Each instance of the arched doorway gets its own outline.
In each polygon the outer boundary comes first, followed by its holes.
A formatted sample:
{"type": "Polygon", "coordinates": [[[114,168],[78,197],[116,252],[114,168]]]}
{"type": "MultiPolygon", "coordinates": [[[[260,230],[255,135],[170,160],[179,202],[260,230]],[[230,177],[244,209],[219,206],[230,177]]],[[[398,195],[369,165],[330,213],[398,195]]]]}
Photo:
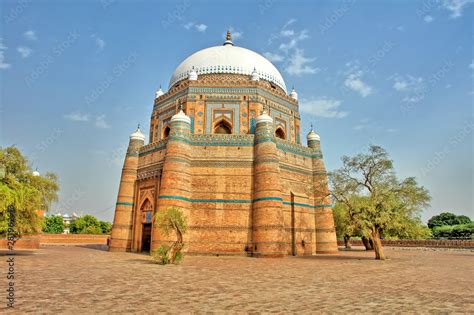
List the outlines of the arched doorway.
{"type": "Polygon", "coordinates": [[[276,137],[284,140],[286,139],[286,136],[284,130],[280,127],[276,129],[275,134],[276,137]]]}
{"type": "Polygon", "coordinates": [[[140,208],[141,212],[144,214],[145,218],[142,228],[141,252],[149,252],[151,248],[151,244],[152,224],[151,220],[152,216],[152,211],[153,207],[152,204],[148,198],[147,197],[140,208]]]}
{"type": "Polygon", "coordinates": [[[227,121],[223,120],[221,120],[221,121],[217,123],[214,129],[214,133],[217,134],[232,134],[232,127],[227,121]]]}
{"type": "Polygon", "coordinates": [[[168,126],[167,125],[163,132],[163,139],[167,138],[169,136],[170,132],[170,127],[168,126]]]}

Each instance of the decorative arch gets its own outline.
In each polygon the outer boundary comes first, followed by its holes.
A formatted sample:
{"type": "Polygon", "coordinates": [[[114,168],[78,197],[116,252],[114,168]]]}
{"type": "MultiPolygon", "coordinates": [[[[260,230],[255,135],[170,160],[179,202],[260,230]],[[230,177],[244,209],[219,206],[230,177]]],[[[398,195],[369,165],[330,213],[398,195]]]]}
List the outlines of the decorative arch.
{"type": "Polygon", "coordinates": [[[149,199],[150,198],[145,198],[143,202],[141,203],[140,210],[143,211],[149,211],[153,210],[153,205],[149,199]]]}
{"type": "Polygon", "coordinates": [[[278,127],[275,132],[275,136],[278,138],[285,140],[286,140],[286,136],[285,132],[282,127],[278,127]]]}
{"type": "Polygon", "coordinates": [[[214,133],[217,134],[232,134],[232,129],[233,131],[232,124],[232,123],[227,120],[228,119],[222,118],[214,124],[214,133]]]}
{"type": "Polygon", "coordinates": [[[163,135],[162,139],[164,139],[168,137],[170,133],[170,129],[171,130],[169,126],[165,126],[165,128],[163,130],[163,135]]]}

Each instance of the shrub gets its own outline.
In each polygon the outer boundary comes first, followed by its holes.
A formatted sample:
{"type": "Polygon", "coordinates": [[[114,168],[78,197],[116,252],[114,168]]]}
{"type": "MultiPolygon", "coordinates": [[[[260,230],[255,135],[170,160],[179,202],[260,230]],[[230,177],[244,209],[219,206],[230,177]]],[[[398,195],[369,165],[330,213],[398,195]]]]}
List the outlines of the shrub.
{"type": "Polygon", "coordinates": [[[446,225],[442,226],[437,226],[433,228],[433,238],[455,238],[470,239],[474,238],[474,223],[473,222],[466,224],[454,225],[450,226],[446,225]]]}
{"type": "Polygon", "coordinates": [[[64,222],[62,217],[57,215],[52,215],[54,216],[46,216],[43,225],[43,229],[41,230],[45,233],[56,234],[63,233],[65,227],[64,222]]]}

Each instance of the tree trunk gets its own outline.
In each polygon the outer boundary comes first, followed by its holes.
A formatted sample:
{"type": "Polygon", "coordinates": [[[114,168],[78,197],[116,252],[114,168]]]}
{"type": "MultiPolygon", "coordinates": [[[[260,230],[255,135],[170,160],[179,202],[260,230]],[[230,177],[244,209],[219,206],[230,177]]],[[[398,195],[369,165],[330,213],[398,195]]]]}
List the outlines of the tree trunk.
{"type": "Polygon", "coordinates": [[[351,245],[350,238],[352,238],[348,235],[344,235],[344,240],[345,248],[347,249],[351,249],[351,245]]]}
{"type": "Polygon", "coordinates": [[[363,236],[362,235],[361,241],[362,239],[363,245],[364,245],[366,250],[372,250],[374,249],[372,244],[374,243],[370,241],[367,237],[363,236]]]}
{"type": "Polygon", "coordinates": [[[183,242],[183,238],[182,233],[179,228],[175,228],[176,235],[177,237],[177,241],[173,243],[169,252],[170,253],[169,258],[169,262],[171,263],[175,263],[177,253],[182,250],[182,249],[184,246],[183,242]]]}
{"type": "Polygon", "coordinates": [[[383,250],[382,243],[380,237],[380,229],[378,228],[373,228],[371,232],[371,237],[374,245],[375,253],[375,259],[378,260],[385,260],[385,256],[383,250]]]}

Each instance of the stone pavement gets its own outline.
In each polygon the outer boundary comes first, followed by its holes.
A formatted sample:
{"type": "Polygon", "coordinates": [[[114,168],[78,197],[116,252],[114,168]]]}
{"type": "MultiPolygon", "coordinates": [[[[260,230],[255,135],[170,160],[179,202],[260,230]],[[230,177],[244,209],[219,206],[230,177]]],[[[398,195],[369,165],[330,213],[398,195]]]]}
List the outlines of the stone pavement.
{"type": "MultiPolygon", "coordinates": [[[[144,313],[171,312],[230,312],[234,313],[253,312],[357,313],[430,312],[438,313],[453,312],[474,313],[474,251],[389,248],[385,251],[390,258],[386,261],[374,261],[372,252],[358,251],[342,251],[337,255],[323,255],[305,258],[261,259],[237,257],[186,256],[182,265],[162,266],[150,263],[149,256],[130,253],[112,253],[92,247],[46,246],[35,252],[16,255],[16,313],[73,313],[78,314],[124,312],[144,313]]],[[[1,256],[1,287],[6,289],[6,257],[1,256]]],[[[1,313],[4,309],[6,298],[2,298],[1,313]]]]}

